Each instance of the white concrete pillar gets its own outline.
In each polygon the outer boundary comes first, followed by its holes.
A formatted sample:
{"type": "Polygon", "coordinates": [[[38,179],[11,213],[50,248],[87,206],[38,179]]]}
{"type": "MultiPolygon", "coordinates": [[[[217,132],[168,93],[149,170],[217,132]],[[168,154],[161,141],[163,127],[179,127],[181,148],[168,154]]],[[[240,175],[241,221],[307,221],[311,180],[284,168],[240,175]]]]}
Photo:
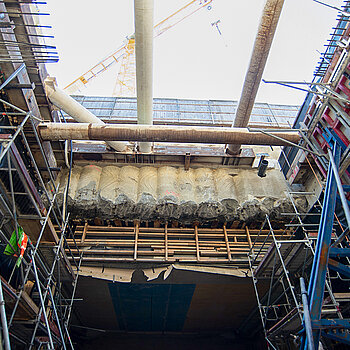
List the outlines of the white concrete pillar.
{"type": "MultiPolygon", "coordinates": [[[[136,60],[136,73],[137,95],[137,106],[138,124],[151,125],[153,124],[153,14],[154,0],[134,0],[135,28],[136,60]]],[[[140,152],[145,153],[151,152],[151,142],[139,142],[139,148],[140,152]]]]}

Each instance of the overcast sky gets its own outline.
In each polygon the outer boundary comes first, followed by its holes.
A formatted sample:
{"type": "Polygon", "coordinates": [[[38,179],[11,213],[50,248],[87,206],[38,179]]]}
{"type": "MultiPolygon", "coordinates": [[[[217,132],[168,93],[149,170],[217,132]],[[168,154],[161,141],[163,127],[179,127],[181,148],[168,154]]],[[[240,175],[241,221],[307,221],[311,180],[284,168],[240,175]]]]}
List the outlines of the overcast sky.
{"type": "MultiPolygon", "coordinates": [[[[155,39],[154,44],[154,97],[238,100],[241,92],[263,6],[265,0],[213,0],[211,11],[204,8],[155,39]],[[210,24],[218,20],[222,21],[219,25],[222,35],[210,24]]],[[[41,6],[42,12],[52,13],[47,20],[54,28],[50,31],[55,37],[54,42],[59,52],[60,60],[57,64],[48,64],[49,73],[56,77],[61,88],[65,86],[123,43],[126,36],[134,32],[133,0],[47,0],[48,4],[41,6]]],[[[336,21],[337,11],[328,8],[309,0],[285,0],[284,6],[263,78],[269,80],[310,81],[313,76],[313,72],[320,55],[317,51],[323,52],[325,43],[336,21]]],[[[261,83],[257,98],[257,102],[264,102],[286,104],[301,104],[306,94],[284,87],[261,83]]],[[[108,96],[112,94],[114,83],[119,67],[115,67],[99,77],[86,89],[81,92],[86,95],[108,96]]],[[[190,0],[154,0],[155,6],[154,18],[156,24],[190,0]]],[[[343,0],[326,0],[330,5],[341,7],[343,0]]]]}

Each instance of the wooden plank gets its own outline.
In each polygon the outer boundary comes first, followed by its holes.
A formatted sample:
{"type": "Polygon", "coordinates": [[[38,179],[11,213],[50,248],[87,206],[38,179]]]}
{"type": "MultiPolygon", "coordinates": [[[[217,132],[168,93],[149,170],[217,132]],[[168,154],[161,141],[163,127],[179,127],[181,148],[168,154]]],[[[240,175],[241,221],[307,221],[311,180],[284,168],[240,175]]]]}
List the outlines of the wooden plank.
{"type": "MultiPolygon", "coordinates": [[[[132,231],[116,232],[112,232],[92,231],[90,225],[88,231],[89,236],[104,237],[134,236],[134,227],[132,231]]],[[[154,237],[159,237],[164,238],[164,229],[160,232],[143,232],[141,228],[139,228],[139,235],[145,237],[149,236],[154,237]]],[[[222,235],[222,229],[220,229],[220,233],[208,234],[210,233],[202,233],[198,229],[198,236],[206,238],[216,238],[221,239],[222,235]]],[[[191,233],[172,233],[168,225],[168,236],[181,238],[182,237],[193,237],[193,228],[191,233]]],[[[228,237],[246,238],[246,233],[240,234],[235,233],[233,234],[227,230],[228,237]]],[[[75,234],[78,235],[82,235],[83,231],[77,231],[76,229],[75,234]]],[[[266,235],[261,235],[259,236],[263,241],[266,237],[266,235]]],[[[257,237],[257,235],[251,234],[251,237],[257,237]]],[[[286,239],[290,236],[285,236],[286,239]]]]}
{"type": "MultiPolygon", "coordinates": [[[[133,239],[85,239],[84,243],[77,242],[77,245],[82,247],[85,246],[97,245],[122,244],[134,244],[134,236],[133,239]]],[[[168,238],[168,245],[195,245],[195,240],[192,241],[188,240],[173,240],[168,238]]],[[[224,247],[226,246],[225,242],[217,241],[205,241],[199,240],[201,246],[207,246],[224,247]]],[[[159,244],[164,245],[164,240],[141,239],[139,234],[138,244],[159,244]]],[[[249,246],[249,242],[229,242],[230,246],[249,246]]],[[[43,242],[42,244],[49,246],[53,246],[56,244],[52,242],[43,242]]],[[[73,239],[67,239],[68,244],[74,244],[73,239]]],[[[259,242],[255,245],[260,246],[263,244],[259,242]]]]}
{"type": "Polygon", "coordinates": [[[196,247],[196,251],[197,261],[201,260],[200,259],[199,241],[198,236],[198,227],[196,224],[194,228],[195,237],[196,247]]]}
{"type": "Polygon", "coordinates": [[[82,235],[81,242],[79,243],[84,243],[86,236],[88,227],[88,223],[86,222],[84,226],[84,229],[82,235]]]}
{"type": "MultiPolygon", "coordinates": [[[[13,320],[33,320],[38,313],[39,309],[24,289],[22,295],[19,301],[18,307],[13,320]]],[[[1,275],[0,277],[2,282],[3,294],[7,308],[12,309],[16,302],[16,290],[6,282],[6,281],[1,275]]]]}
{"type": "Polygon", "coordinates": [[[228,258],[229,262],[230,261],[232,260],[231,256],[230,247],[227,235],[226,226],[225,224],[223,227],[224,236],[226,245],[226,247],[228,258]]]}
{"type": "MultiPolygon", "coordinates": [[[[246,228],[228,229],[226,225],[221,228],[200,228],[198,223],[195,223],[193,228],[171,227],[172,223],[167,224],[163,227],[140,227],[140,223],[135,221],[127,228],[123,222],[123,227],[103,226],[88,226],[83,240],[85,226],[80,225],[75,232],[80,237],[78,247],[86,248],[84,262],[91,264],[95,263],[102,264],[106,262],[137,261],[160,262],[169,261],[173,262],[212,263],[229,263],[235,266],[247,266],[247,252],[252,248],[252,242],[260,230],[250,230],[246,228]]],[[[255,246],[258,250],[267,236],[262,234],[255,246]]],[[[68,244],[72,247],[74,255],[78,255],[73,246],[73,240],[69,239],[68,244]]],[[[45,245],[51,246],[55,243],[46,241],[45,245]]],[[[159,226],[158,221],[154,226],[159,226]]]]}
{"type": "MultiPolygon", "coordinates": [[[[127,250],[123,249],[119,250],[117,246],[116,249],[91,249],[83,251],[85,256],[93,254],[102,255],[115,255],[113,254],[120,255],[118,254],[127,255],[133,255],[135,250],[131,249],[127,250]]],[[[138,250],[137,257],[141,255],[157,255],[165,253],[165,249],[159,249],[155,251],[145,250],[138,250]]],[[[168,254],[176,252],[180,252],[184,253],[192,252],[197,254],[197,250],[195,247],[186,249],[179,248],[168,248],[168,254]]],[[[226,249],[220,250],[219,251],[212,249],[208,249],[206,250],[201,250],[201,254],[202,256],[207,253],[221,255],[227,255],[226,249]]],[[[244,249],[232,248],[234,249],[231,254],[247,253],[248,248],[244,249]]],[[[71,249],[72,253],[78,255],[78,251],[75,249],[71,249]]]]}
{"type": "Polygon", "coordinates": [[[184,166],[184,170],[187,171],[188,171],[190,167],[190,163],[191,157],[190,152],[186,152],[185,157],[184,166]]]}
{"type": "MultiPolygon", "coordinates": [[[[50,318],[52,314],[52,303],[51,298],[48,298],[48,300],[46,308],[46,314],[49,319],[50,319],[50,318]]],[[[56,286],[57,285],[53,284],[52,289],[49,285],[47,288],[51,288],[52,294],[53,295],[55,295],[56,286]]]]}
{"type": "Polygon", "coordinates": [[[139,222],[136,222],[135,225],[135,238],[134,255],[134,260],[138,259],[137,258],[138,239],[139,231],[139,222]]]}
{"type": "Polygon", "coordinates": [[[342,292],[344,293],[337,292],[339,293],[333,293],[336,300],[339,301],[346,301],[350,300],[350,293],[342,292]]]}
{"type": "MultiPolygon", "coordinates": [[[[97,247],[88,247],[91,249],[85,249],[83,254],[88,253],[95,250],[102,253],[105,252],[113,252],[113,249],[121,249],[123,252],[128,250],[124,248],[131,248],[134,244],[132,245],[125,246],[119,245],[110,245],[108,248],[110,249],[93,249],[97,247]]],[[[151,253],[155,253],[160,250],[165,251],[165,247],[163,246],[143,245],[138,242],[138,255],[147,248],[152,248],[155,250],[145,250],[151,253]]],[[[181,250],[185,251],[190,250],[196,251],[196,246],[176,246],[168,245],[168,252],[171,250],[181,250]]],[[[227,251],[226,246],[225,248],[205,247],[201,247],[201,252],[206,251],[227,251]]],[[[230,251],[231,255],[236,251],[245,251],[247,252],[251,249],[247,246],[245,247],[230,247],[230,251]]],[[[71,252],[77,252],[77,249],[71,248],[71,252]]],[[[69,252],[68,247],[65,252],[69,252]]],[[[132,248],[132,253],[134,255],[134,251],[132,248]]],[[[263,249],[262,252],[267,250],[268,249],[263,249]]]]}
{"type": "MultiPolygon", "coordinates": [[[[120,258],[110,257],[112,258],[104,257],[88,257],[84,258],[85,263],[86,262],[97,262],[106,263],[111,262],[109,263],[118,262],[127,262],[134,261],[133,258],[120,258]]],[[[226,263],[229,261],[226,259],[210,258],[208,259],[203,259],[202,258],[201,263],[209,263],[213,262],[220,263],[226,263]]],[[[144,258],[142,259],[138,258],[138,261],[143,262],[155,262],[164,263],[164,258],[156,259],[148,259],[144,258]]],[[[198,261],[195,259],[188,259],[187,257],[183,259],[179,258],[174,259],[174,261],[189,262],[194,263],[198,261]]],[[[246,265],[247,263],[247,259],[243,259],[240,261],[246,265]]],[[[235,264],[239,263],[235,260],[235,264]]]]}
{"type": "MultiPolygon", "coordinates": [[[[97,230],[89,225],[89,229],[88,231],[89,235],[104,236],[132,235],[134,234],[134,227],[126,228],[111,227],[110,230],[97,230]]],[[[152,235],[157,235],[162,238],[164,234],[164,228],[151,228],[151,230],[147,230],[143,227],[139,228],[140,235],[147,236],[152,235]]],[[[198,235],[202,237],[222,237],[222,229],[207,229],[207,231],[203,233],[203,229],[198,228],[198,235]]],[[[187,229],[183,229],[183,231],[179,231],[173,232],[174,229],[168,226],[168,236],[180,237],[193,236],[193,227],[191,232],[187,229]]],[[[237,236],[235,237],[240,238],[246,237],[245,229],[243,232],[232,232],[232,230],[226,229],[229,237],[237,236]]],[[[76,228],[75,233],[77,235],[82,235],[84,228],[77,230],[76,228]]],[[[257,237],[259,232],[255,233],[250,230],[251,237],[257,237]]],[[[259,235],[262,239],[266,237],[266,234],[263,233],[259,235]]],[[[286,238],[291,236],[285,234],[284,237],[286,238]]]]}
{"type": "MultiPolygon", "coordinates": [[[[120,250],[116,249],[112,250],[111,249],[99,250],[95,250],[92,249],[84,251],[84,258],[89,255],[95,254],[96,255],[128,255],[135,256],[134,251],[133,249],[127,250],[120,250]]],[[[141,255],[156,255],[158,254],[153,251],[142,251],[138,250],[136,259],[133,260],[137,260],[138,256],[141,255]]],[[[79,252],[72,250],[73,254],[76,254],[78,257],[77,253],[79,252]]],[[[162,250],[161,253],[164,254],[164,250],[162,250]]]]}
{"type": "Polygon", "coordinates": [[[208,257],[211,256],[225,256],[227,255],[226,251],[224,252],[219,252],[211,251],[213,252],[205,251],[203,253],[202,251],[202,256],[208,257]]]}
{"type": "Polygon", "coordinates": [[[252,248],[252,244],[251,240],[250,233],[247,226],[246,225],[245,229],[248,242],[250,249],[252,248]]]}
{"type": "MultiPolygon", "coordinates": [[[[125,227],[92,226],[90,225],[89,227],[92,231],[107,232],[113,232],[124,231],[133,232],[133,227],[125,227]]],[[[185,227],[177,228],[179,227],[171,227],[170,228],[168,224],[168,233],[193,233],[193,228],[185,227]]],[[[222,228],[204,228],[198,227],[198,233],[213,233],[222,234],[222,228]]],[[[145,227],[139,227],[140,232],[145,232],[162,233],[164,232],[163,228],[151,227],[147,228],[145,227]]],[[[240,234],[245,235],[245,229],[239,229],[227,228],[227,234],[240,234]]],[[[251,236],[260,232],[260,229],[249,229],[251,236]]],[[[83,231],[85,225],[76,225],[76,231],[83,231]]],[[[274,230],[275,235],[285,232],[282,228],[278,230],[274,230]]],[[[261,234],[268,234],[269,230],[265,229],[261,230],[261,234]]],[[[176,222],[175,226],[178,226],[178,222],[176,222]]]]}
{"type": "Polygon", "coordinates": [[[168,224],[166,221],[165,228],[165,236],[164,240],[165,248],[165,259],[167,262],[168,258],[168,224]]]}
{"type": "Polygon", "coordinates": [[[30,280],[29,280],[25,283],[24,290],[27,294],[29,297],[31,294],[32,290],[34,286],[34,282],[30,280]]]}
{"type": "MultiPolygon", "coordinates": [[[[40,232],[41,232],[42,226],[39,220],[25,219],[20,219],[18,222],[23,228],[25,232],[34,244],[36,242],[40,232]]],[[[43,240],[58,243],[59,239],[53,224],[50,218],[49,218],[47,222],[47,224],[44,230],[42,237],[43,240]]]]}

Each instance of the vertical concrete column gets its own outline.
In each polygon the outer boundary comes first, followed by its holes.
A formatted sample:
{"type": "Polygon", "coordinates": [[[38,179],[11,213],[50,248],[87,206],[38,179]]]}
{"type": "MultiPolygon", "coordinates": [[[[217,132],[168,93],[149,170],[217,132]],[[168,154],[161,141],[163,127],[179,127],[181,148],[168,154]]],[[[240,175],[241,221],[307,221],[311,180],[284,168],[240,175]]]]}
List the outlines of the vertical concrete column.
{"type": "MultiPolygon", "coordinates": [[[[134,0],[135,29],[136,59],[136,74],[137,96],[137,106],[138,124],[151,125],[153,124],[153,14],[154,0],[134,0]]],[[[140,142],[139,147],[140,152],[145,153],[151,152],[151,142],[140,142]]]]}
{"type": "MultiPolygon", "coordinates": [[[[246,75],[240,99],[238,105],[233,126],[234,127],[247,127],[254,104],[255,100],[265,67],[272,43],[278,22],[284,2],[284,0],[266,0],[253,49],[248,69],[246,75]]],[[[230,154],[238,154],[241,145],[234,144],[230,144],[226,151],[230,154]]]]}

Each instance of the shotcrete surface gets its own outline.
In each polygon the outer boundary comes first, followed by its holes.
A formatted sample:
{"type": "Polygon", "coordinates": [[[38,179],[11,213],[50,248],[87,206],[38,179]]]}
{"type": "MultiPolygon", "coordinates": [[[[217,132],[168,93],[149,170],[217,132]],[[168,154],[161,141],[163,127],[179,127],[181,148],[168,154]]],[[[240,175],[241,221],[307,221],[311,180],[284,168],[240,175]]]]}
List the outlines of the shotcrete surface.
{"type": "MultiPolygon", "coordinates": [[[[68,206],[73,216],[86,219],[98,217],[103,219],[142,220],[177,220],[181,222],[188,223],[195,221],[204,222],[216,220],[227,222],[237,220],[251,221],[263,219],[266,213],[275,219],[281,219],[281,212],[291,212],[293,209],[289,200],[286,196],[287,187],[281,173],[276,169],[269,169],[265,178],[258,177],[255,169],[217,169],[201,168],[188,170],[167,166],[160,167],[146,166],[141,167],[129,166],[106,166],[89,165],[73,167],[68,194],[68,206]]],[[[59,176],[60,190],[58,201],[63,201],[68,175],[68,169],[63,169],[59,176]]],[[[306,209],[306,204],[302,199],[297,199],[297,206],[306,209]]]]}

